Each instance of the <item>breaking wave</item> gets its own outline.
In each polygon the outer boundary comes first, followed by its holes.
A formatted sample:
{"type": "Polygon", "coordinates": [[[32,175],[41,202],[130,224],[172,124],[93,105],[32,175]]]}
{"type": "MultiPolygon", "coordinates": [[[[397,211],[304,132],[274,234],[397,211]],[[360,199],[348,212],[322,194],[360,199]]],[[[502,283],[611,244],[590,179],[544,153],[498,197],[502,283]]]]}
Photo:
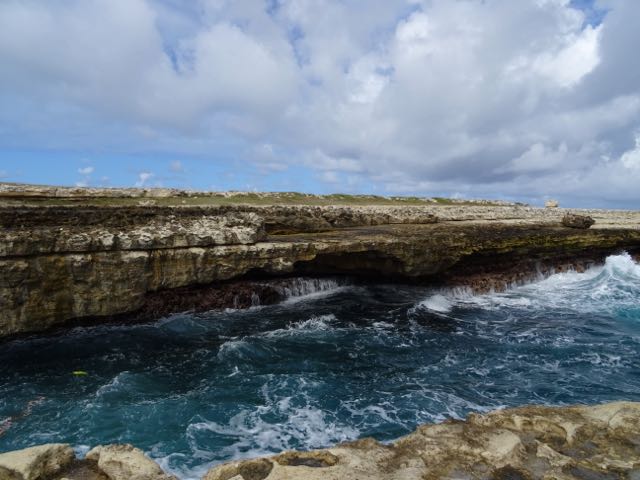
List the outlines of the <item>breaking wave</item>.
{"type": "Polygon", "coordinates": [[[562,310],[588,313],[637,309],[640,296],[640,265],[634,261],[628,253],[619,255],[609,256],[602,266],[593,267],[582,273],[570,272],[554,274],[545,279],[522,286],[511,288],[504,292],[478,295],[473,295],[468,289],[457,289],[446,292],[436,293],[416,304],[415,309],[426,309],[434,312],[449,313],[457,307],[477,307],[494,310],[507,308],[532,310],[552,308],[562,310]]]}
{"type": "Polygon", "coordinates": [[[640,399],[640,267],[628,254],[610,256],[603,265],[581,273],[564,273],[501,293],[474,296],[467,290],[437,291],[409,285],[355,285],[331,279],[295,280],[286,287],[290,302],[248,310],[176,315],[151,324],[76,329],[68,335],[22,340],[3,345],[0,355],[0,451],[17,449],[38,443],[67,442],[84,451],[87,445],[120,442],[140,446],[165,469],[186,480],[201,478],[212,464],[290,449],[311,449],[368,436],[387,442],[411,431],[419,424],[466,416],[469,412],[529,404],[568,404],[640,399]],[[75,370],[87,371],[87,375],[73,376],[75,370]]]}

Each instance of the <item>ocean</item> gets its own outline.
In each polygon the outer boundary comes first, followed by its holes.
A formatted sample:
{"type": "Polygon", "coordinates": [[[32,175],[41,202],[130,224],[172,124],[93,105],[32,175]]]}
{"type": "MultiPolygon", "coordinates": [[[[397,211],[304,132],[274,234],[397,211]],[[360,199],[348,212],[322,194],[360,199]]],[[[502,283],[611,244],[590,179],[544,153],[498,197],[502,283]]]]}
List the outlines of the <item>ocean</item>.
{"type": "Polygon", "coordinates": [[[288,449],[313,449],[368,436],[386,442],[413,431],[418,424],[465,417],[468,413],[529,404],[590,404],[615,400],[640,400],[640,266],[625,254],[607,257],[606,264],[581,273],[563,273],[500,293],[474,295],[465,289],[439,290],[424,286],[393,284],[363,284],[343,279],[300,279],[283,304],[200,314],[182,313],[145,324],[78,327],[63,334],[37,336],[0,344],[0,452],[50,442],[69,442],[81,453],[98,444],[129,442],[143,449],[164,468],[185,480],[200,478],[210,466],[225,461],[275,453],[288,449]]]}

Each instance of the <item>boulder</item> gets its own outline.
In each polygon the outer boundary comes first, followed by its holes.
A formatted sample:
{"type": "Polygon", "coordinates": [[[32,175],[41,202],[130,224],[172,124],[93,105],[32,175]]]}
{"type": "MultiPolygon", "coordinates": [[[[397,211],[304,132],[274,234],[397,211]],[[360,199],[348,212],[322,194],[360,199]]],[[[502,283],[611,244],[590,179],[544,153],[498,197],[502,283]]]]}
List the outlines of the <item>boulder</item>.
{"type": "Polygon", "coordinates": [[[112,480],[177,480],[175,476],[168,475],[153,461],[146,456],[141,450],[128,444],[114,445],[98,446],[89,451],[86,456],[86,460],[91,460],[97,462],[98,468],[108,476],[112,480]]]}
{"type": "Polygon", "coordinates": [[[0,480],[37,480],[49,478],[73,462],[75,458],[74,450],[67,444],[45,444],[11,452],[0,454],[0,480]]]}
{"type": "Polygon", "coordinates": [[[562,219],[562,225],[566,227],[580,229],[587,229],[591,227],[596,221],[590,216],[580,215],[568,213],[562,219]]]}

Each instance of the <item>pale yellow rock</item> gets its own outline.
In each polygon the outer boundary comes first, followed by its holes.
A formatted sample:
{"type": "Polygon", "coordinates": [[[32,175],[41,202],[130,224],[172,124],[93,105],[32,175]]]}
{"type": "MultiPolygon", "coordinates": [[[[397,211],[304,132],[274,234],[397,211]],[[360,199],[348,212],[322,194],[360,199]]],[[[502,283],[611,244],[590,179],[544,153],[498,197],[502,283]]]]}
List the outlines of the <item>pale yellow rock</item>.
{"type": "Polygon", "coordinates": [[[76,458],[72,448],[67,444],[46,444],[6,453],[0,455],[0,480],[39,480],[47,477],[53,475],[68,465],[76,458]]]}
{"type": "Polygon", "coordinates": [[[98,468],[108,476],[112,480],[176,480],[175,477],[165,474],[158,464],[149,458],[139,449],[127,444],[115,445],[99,446],[94,448],[87,453],[86,458],[97,462],[98,468]]]}
{"type": "Polygon", "coordinates": [[[640,445],[636,442],[640,435],[640,403],[617,402],[596,407],[526,407],[498,411],[483,415],[471,415],[467,421],[450,421],[435,425],[423,425],[414,432],[389,445],[383,445],[371,439],[365,439],[328,449],[308,452],[288,452],[272,457],[230,463],[210,469],[203,480],[228,480],[239,475],[245,480],[362,480],[511,479],[583,479],[634,478],[640,468],[640,445]]]}

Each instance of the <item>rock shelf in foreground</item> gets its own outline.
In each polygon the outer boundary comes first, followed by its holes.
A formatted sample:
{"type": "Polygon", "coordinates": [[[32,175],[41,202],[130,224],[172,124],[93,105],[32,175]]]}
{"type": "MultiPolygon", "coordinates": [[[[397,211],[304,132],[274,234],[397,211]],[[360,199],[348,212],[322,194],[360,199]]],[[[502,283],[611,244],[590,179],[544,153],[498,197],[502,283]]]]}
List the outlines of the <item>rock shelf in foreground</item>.
{"type": "Polygon", "coordinates": [[[229,463],[211,469],[203,480],[283,480],[287,479],[314,480],[367,480],[486,479],[504,480],[545,479],[636,479],[640,473],[640,403],[619,402],[589,407],[540,407],[530,406],[493,412],[485,415],[472,414],[464,421],[449,421],[439,424],[421,426],[414,432],[388,445],[379,443],[372,439],[363,439],[328,449],[308,452],[287,452],[273,457],[229,463]]]}
{"type": "MultiPolygon", "coordinates": [[[[472,414],[464,421],[451,420],[438,424],[421,425],[412,433],[389,444],[383,444],[368,438],[322,450],[303,452],[289,451],[275,456],[216,465],[205,476],[203,480],[423,480],[433,479],[550,480],[578,479],[582,480],[637,479],[640,474],[640,403],[615,402],[596,406],[551,407],[530,406],[496,411],[486,414],[472,414]]],[[[0,454],[0,480],[174,480],[138,449],[128,445],[115,445],[96,447],[83,459],[76,459],[70,446],[62,444],[49,444],[18,451],[0,454]]]]}

